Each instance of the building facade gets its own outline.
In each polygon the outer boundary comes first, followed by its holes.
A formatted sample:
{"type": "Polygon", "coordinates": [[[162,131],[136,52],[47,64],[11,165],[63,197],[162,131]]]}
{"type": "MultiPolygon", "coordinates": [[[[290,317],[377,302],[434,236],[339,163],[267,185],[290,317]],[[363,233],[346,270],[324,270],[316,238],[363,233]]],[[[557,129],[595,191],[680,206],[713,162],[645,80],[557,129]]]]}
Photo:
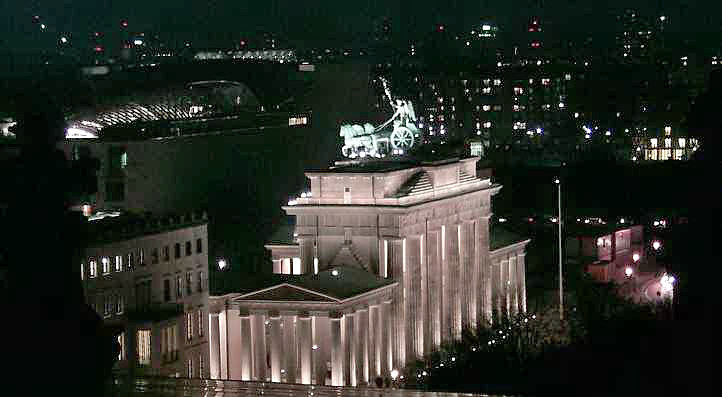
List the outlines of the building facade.
{"type": "Polygon", "coordinates": [[[323,171],[306,173],[312,189],[283,208],[297,220],[290,241],[269,243],[275,276],[250,290],[212,298],[210,320],[210,364],[212,378],[356,386],[371,383],[378,377],[389,377],[392,371],[439,348],[443,343],[461,339],[462,329],[473,329],[526,310],[524,249],[529,240],[507,237],[502,243],[490,240],[491,197],[501,189],[486,172],[476,173],[477,158],[431,162],[377,162],[341,165],[323,171]]]}
{"type": "Polygon", "coordinates": [[[117,371],[153,376],[167,376],[205,378],[210,376],[208,349],[208,290],[207,219],[205,215],[190,214],[186,216],[157,219],[133,219],[122,216],[90,222],[95,240],[85,251],[81,271],[86,299],[116,334],[121,348],[116,367],[117,371]]]}

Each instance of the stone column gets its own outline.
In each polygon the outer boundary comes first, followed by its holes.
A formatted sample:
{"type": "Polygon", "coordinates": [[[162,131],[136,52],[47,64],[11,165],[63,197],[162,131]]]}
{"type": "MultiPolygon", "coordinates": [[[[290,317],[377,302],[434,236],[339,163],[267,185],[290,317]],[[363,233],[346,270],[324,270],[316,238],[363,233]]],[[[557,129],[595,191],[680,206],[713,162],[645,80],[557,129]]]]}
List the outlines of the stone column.
{"type": "Polygon", "coordinates": [[[427,286],[428,300],[427,310],[428,314],[427,327],[427,337],[425,337],[426,351],[430,351],[440,346],[441,340],[441,277],[440,254],[440,230],[432,230],[427,233],[426,245],[428,264],[428,282],[427,286]]]}
{"type": "Polygon", "coordinates": [[[421,261],[420,265],[420,312],[418,316],[417,332],[419,333],[421,339],[419,342],[419,349],[422,355],[432,350],[430,326],[429,295],[429,273],[428,268],[429,264],[428,255],[428,243],[427,234],[423,234],[420,239],[420,257],[421,261]]]}
{"type": "Polygon", "coordinates": [[[356,367],[358,363],[356,352],[356,342],[358,337],[355,333],[355,313],[348,313],[344,315],[343,322],[344,328],[342,334],[344,357],[344,376],[345,384],[349,386],[357,386],[357,372],[356,367]]]}
{"type": "Polygon", "coordinates": [[[296,368],[297,366],[297,337],[296,333],[298,325],[296,316],[292,313],[282,313],[283,335],[283,350],[282,365],[286,375],[286,383],[302,383],[298,377],[296,368]]]}
{"type": "Polygon", "coordinates": [[[522,313],[526,313],[527,309],[526,296],[525,271],[525,252],[521,252],[517,254],[517,281],[518,285],[520,309],[522,313]]]}
{"type": "Polygon", "coordinates": [[[312,352],[314,361],[316,384],[325,385],[328,372],[327,367],[327,363],[331,361],[331,351],[332,347],[331,328],[330,320],[327,313],[317,313],[314,317],[314,325],[313,329],[314,335],[314,344],[318,347],[312,352]]]}
{"type": "Polygon", "coordinates": [[[462,287],[459,279],[460,274],[459,270],[460,264],[460,224],[454,224],[447,227],[448,257],[447,262],[449,278],[449,282],[446,288],[450,295],[449,304],[449,333],[452,339],[459,340],[461,336],[461,297],[460,290],[462,287]]]}
{"type": "Polygon", "coordinates": [[[510,315],[515,317],[518,313],[518,309],[519,305],[518,300],[518,289],[517,274],[516,255],[512,254],[509,258],[509,275],[510,305],[510,315]]]}
{"type": "Polygon", "coordinates": [[[411,236],[406,238],[406,263],[404,275],[405,308],[406,318],[406,340],[407,360],[414,360],[422,356],[423,352],[423,314],[421,304],[421,260],[420,256],[421,250],[421,241],[419,236],[411,236]]]}
{"type": "Polygon", "coordinates": [[[271,382],[281,382],[281,360],[283,353],[282,348],[283,348],[281,328],[281,318],[275,316],[270,318],[270,350],[271,372],[271,382]]]}
{"type": "Polygon", "coordinates": [[[254,369],[252,379],[259,381],[266,381],[267,377],[267,362],[265,324],[265,313],[259,312],[251,314],[251,334],[252,340],[254,369]]]}
{"type": "MultiPolygon", "coordinates": [[[[299,236],[299,247],[301,263],[301,274],[305,274],[312,273],[314,268],[314,236],[299,236]]],[[[291,273],[294,272],[292,268],[291,273]]]]}
{"type": "Polygon", "coordinates": [[[480,322],[489,325],[492,319],[492,296],[491,273],[491,263],[489,257],[489,234],[488,217],[481,217],[476,220],[476,253],[478,264],[478,275],[479,291],[477,295],[477,315],[480,322]]]}
{"type": "Polygon", "coordinates": [[[220,334],[219,317],[218,313],[209,313],[209,323],[210,333],[209,337],[210,359],[210,367],[211,379],[221,379],[221,368],[220,345],[220,334]]]}
{"type": "Polygon", "coordinates": [[[227,313],[224,309],[224,311],[220,312],[218,316],[219,320],[219,324],[220,358],[220,373],[221,379],[227,380],[229,379],[228,362],[228,336],[227,329],[228,331],[227,322],[227,313]]]}
{"type": "Polygon", "coordinates": [[[509,262],[508,258],[501,259],[500,268],[501,298],[501,304],[503,316],[508,317],[509,315],[510,308],[509,267],[509,262]]]}
{"type": "Polygon", "coordinates": [[[501,302],[501,294],[502,290],[501,288],[500,261],[494,259],[491,269],[492,303],[493,301],[493,315],[492,317],[494,322],[498,322],[500,318],[502,313],[501,302]]]}
{"type": "Polygon", "coordinates": [[[358,342],[357,347],[358,351],[357,355],[358,365],[357,363],[358,374],[357,378],[360,383],[368,383],[370,375],[369,360],[369,339],[368,335],[369,327],[369,312],[368,308],[361,308],[356,313],[356,320],[355,324],[357,331],[356,333],[358,342]]]}
{"type": "Polygon", "coordinates": [[[390,318],[386,310],[386,306],[383,303],[377,306],[379,320],[377,326],[378,343],[377,347],[379,354],[379,372],[382,377],[389,375],[389,363],[388,359],[389,343],[388,325],[390,318]]]}
{"type": "Polygon", "coordinates": [[[330,318],[331,344],[331,386],[344,386],[343,371],[344,373],[342,334],[342,318],[335,316],[330,318]]]}
{"type": "Polygon", "coordinates": [[[298,316],[298,338],[300,361],[300,383],[305,384],[311,384],[312,370],[312,344],[313,346],[311,323],[311,319],[308,315],[298,316]]]}
{"type": "Polygon", "coordinates": [[[471,285],[470,286],[471,276],[470,267],[469,263],[470,259],[469,250],[472,248],[470,242],[471,242],[468,222],[464,222],[459,225],[459,250],[460,254],[459,267],[459,293],[461,326],[459,331],[465,327],[468,327],[470,322],[469,309],[469,300],[471,285]]]}
{"type": "Polygon", "coordinates": [[[240,318],[241,339],[242,339],[240,352],[241,370],[241,380],[248,381],[252,379],[253,364],[252,355],[251,317],[247,314],[242,314],[240,318]]]}
{"type": "Polygon", "coordinates": [[[381,278],[386,278],[390,272],[389,271],[389,241],[385,239],[379,239],[379,267],[378,276],[381,278]]]}
{"type": "Polygon", "coordinates": [[[392,311],[392,300],[388,300],[383,302],[381,307],[383,316],[385,320],[383,325],[383,338],[385,342],[384,347],[384,368],[382,372],[385,376],[390,376],[390,371],[394,369],[393,354],[393,345],[394,341],[393,332],[393,322],[391,321],[392,311]]]}
{"type": "MultiPolygon", "coordinates": [[[[403,239],[389,240],[390,256],[391,262],[389,266],[391,276],[398,284],[393,293],[392,319],[393,325],[393,337],[394,343],[393,347],[394,363],[394,367],[400,368],[404,367],[406,362],[405,313],[404,303],[405,299],[403,284],[404,286],[405,248],[405,244],[403,239]]],[[[371,364],[370,381],[373,381],[374,373],[374,367],[372,362],[371,364]]],[[[369,357],[370,361],[373,356],[370,350],[369,357]]],[[[370,337],[368,342],[372,343],[370,337]]]]}
{"type": "Polygon", "coordinates": [[[372,379],[381,375],[381,342],[382,338],[381,333],[380,314],[378,305],[371,305],[369,309],[370,322],[369,323],[370,346],[371,346],[370,352],[371,366],[372,371],[371,374],[372,379]]]}
{"type": "Polygon", "coordinates": [[[441,257],[440,267],[441,277],[441,286],[440,290],[441,298],[441,306],[440,310],[441,318],[440,325],[441,343],[451,341],[452,306],[453,302],[451,295],[451,288],[450,283],[452,282],[450,269],[449,250],[449,236],[448,228],[442,224],[440,241],[441,257]]]}
{"type": "Polygon", "coordinates": [[[235,309],[227,309],[227,322],[228,364],[228,378],[234,380],[242,380],[242,364],[240,354],[242,346],[242,338],[240,322],[239,310],[235,309]]]}

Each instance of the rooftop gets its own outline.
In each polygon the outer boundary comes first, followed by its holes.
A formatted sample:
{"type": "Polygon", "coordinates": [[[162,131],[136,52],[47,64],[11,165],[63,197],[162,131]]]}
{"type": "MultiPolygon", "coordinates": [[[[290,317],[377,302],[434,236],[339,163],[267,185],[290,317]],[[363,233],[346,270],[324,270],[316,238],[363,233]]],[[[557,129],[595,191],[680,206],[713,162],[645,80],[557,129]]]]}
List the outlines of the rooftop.
{"type": "Polygon", "coordinates": [[[405,158],[403,159],[392,159],[372,160],[362,161],[364,160],[338,161],[334,166],[327,169],[310,171],[312,172],[327,173],[383,173],[397,171],[410,168],[424,166],[435,166],[454,163],[459,161],[459,158],[434,159],[428,158],[423,159],[413,158],[405,158]]]}
{"type": "Polygon", "coordinates": [[[207,223],[208,219],[207,215],[204,211],[203,213],[191,213],[179,215],[172,215],[160,217],[156,216],[147,216],[132,214],[126,214],[89,221],[88,226],[89,245],[90,247],[116,241],[126,240],[142,236],[160,233],[175,230],[182,228],[201,225],[207,223]]]}
{"type": "Polygon", "coordinates": [[[492,226],[490,233],[490,250],[492,251],[498,249],[520,242],[527,240],[528,238],[498,226],[492,226]]]}

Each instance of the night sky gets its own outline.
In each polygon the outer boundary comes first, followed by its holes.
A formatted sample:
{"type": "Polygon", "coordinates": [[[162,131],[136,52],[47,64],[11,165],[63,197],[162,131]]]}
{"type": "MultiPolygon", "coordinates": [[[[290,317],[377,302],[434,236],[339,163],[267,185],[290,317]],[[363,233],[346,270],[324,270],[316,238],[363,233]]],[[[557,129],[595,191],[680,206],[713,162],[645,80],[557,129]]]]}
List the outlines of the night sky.
{"type": "Polygon", "coordinates": [[[647,0],[626,1],[554,0],[490,1],[372,0],[344,1],[310,0],[265,0],[261,1],[221,0],[182,1],[178,0],[129,0],[123,1],[101,0],[0,0],[2,45],[5,51],[33,48],[39,28],[31,23],[32,15],[39,15],[48,26],[47,36],[57,38],[60,33],[69,33],[77,46],[95,31],[104,32],[108,41],[116,40],[120,19],[128,19],[130,31],[157,34],[171,46],[189,40],[196,46],[230,46],[243,37],[252,37],[263,31],[273,32],[292,44],[331,45],[338,44],[362,46],[366,44],[375,26],[380,26],[384,19],[389,18],[396,39],[403,42],[426,33],[436,24],[442,23],[454,30],[471,27],[482,18],[496,20],[503,30],[521,35],[531,15],[540,14],[547,33],[562,35],[586,35],[614,31],[614,16],[631,6],[645,15],[659,15],[662,8],[669,19],[671,31],[685,32],[691,37],[709,38],[712,34],[719,35],[722,25],[722,1],[647,0]]]}

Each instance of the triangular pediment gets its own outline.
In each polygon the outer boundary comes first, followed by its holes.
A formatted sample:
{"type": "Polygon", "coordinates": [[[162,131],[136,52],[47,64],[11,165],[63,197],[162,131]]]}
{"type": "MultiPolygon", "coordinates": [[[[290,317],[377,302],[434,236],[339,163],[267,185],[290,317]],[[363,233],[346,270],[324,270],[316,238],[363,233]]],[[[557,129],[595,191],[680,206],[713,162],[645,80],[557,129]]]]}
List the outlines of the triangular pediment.
{"type": "Polygon", "coordinates": [[[328,303],[338,302],[338,300],[332,297],[310,290],[292,285],[292,284],[285,283],[246,294],[238,298],[238,300],[249,301],[265,301],[320,302],[330,302],[328,303]]]}
{"type": "Polygon", "coordinates": [[[341,267],[345,266],[350,267],[355,267],[361,269],[368,269],[368,267],[359,256],[355,253],[351,247],[344,245],[340,249],[328,267],[341,267]]]}

